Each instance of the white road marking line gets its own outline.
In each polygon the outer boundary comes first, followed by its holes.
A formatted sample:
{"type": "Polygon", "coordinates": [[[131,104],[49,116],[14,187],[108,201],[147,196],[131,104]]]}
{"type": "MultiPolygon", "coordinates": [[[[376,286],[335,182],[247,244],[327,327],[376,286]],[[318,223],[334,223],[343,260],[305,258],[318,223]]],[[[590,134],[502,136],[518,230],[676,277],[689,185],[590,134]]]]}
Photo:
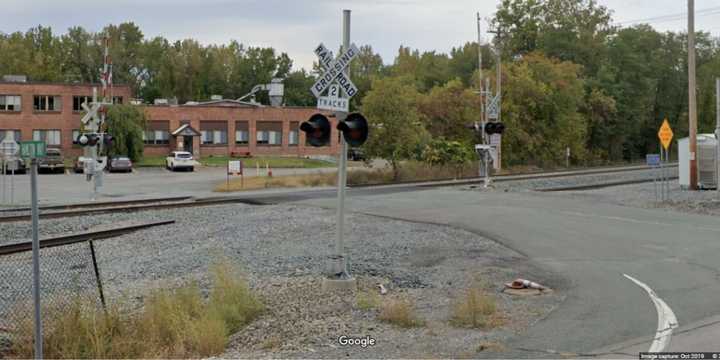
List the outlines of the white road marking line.
{"type": "Polygon", "coordinates": [[[670,307],[646,284],[624,273],[623,276],[632,281],[646,291],[655,305],[658,316],[658,324],[655,337],[652,342],[648,352],[664,352],[669,345],[673,330],[679,326],[676,316],[670,307]]]}

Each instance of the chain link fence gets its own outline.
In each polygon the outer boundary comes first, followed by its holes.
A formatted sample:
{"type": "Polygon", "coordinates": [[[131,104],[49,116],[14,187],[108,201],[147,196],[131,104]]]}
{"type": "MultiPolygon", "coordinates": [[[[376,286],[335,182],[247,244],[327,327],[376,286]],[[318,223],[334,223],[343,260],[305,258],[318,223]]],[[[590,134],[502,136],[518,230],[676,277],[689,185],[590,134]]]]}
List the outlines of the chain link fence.
{"type": "MultiPolygon", "coordinates": [[[[58,311],[69,310],[78,300],[103,306],[104,301],[101,282],[94,258],[94,245],[92,241],[83,241],[65,245],[40,248],[40,258],[41,308],[45,311],[58,311]]],[[[15,339],[32,339],[34,326],[33,296],[32,251],[26,250],[0,252],[0,358],[9,351],[15,339]]],[[[47,318],[43,313],[43,319],[47,318]]]]}

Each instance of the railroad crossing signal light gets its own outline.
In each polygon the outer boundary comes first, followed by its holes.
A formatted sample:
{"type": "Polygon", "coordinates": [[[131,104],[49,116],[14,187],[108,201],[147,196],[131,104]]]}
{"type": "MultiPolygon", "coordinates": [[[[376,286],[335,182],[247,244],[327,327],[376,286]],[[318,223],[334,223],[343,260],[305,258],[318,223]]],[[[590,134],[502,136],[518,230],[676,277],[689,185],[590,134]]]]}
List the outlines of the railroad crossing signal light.
{"type": "Polygon", "coordinates": [[[78,137],[77,142],[82,146],[94,146],[98,143],[99,139],[99,138],[98,134],[94,133],[83,133],[78,137]]]}
{"type": "Polygon", "coordinates": [[[300,129],[301,130],[306,133],[307,142],[314,147],[319,147],[328,145],[330,141],[331,129],[330,123],[326,116],[319,114],[314,114],[311,118],[301,124],[300,129]]]}
{"type": "Polygon", "coordinates": [[[501,122],[490,122],[485,124],[484,129],[486,133],[490,135],[495,134],[502,134],[504,131],[505,127],[503,123],[501,122]]]}
{"type": "Polygon", "coordinates": [[[358,113],[352,113],[348,115],[346,119],[337,125],[337,129],[343,133],[343,136],[348,145],[355,147],[363,145],[368,137],[369,130],[367,121],[364,116],[358,113]]]}

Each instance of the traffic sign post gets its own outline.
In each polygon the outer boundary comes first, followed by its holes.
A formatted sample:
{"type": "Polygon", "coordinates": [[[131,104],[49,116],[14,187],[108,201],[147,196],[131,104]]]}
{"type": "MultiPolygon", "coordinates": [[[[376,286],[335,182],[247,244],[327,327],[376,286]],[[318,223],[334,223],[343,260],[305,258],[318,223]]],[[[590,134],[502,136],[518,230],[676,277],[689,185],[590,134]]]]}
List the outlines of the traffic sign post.
{"type": "Polygon", "coordinates": [[[1,202],[6,203],[7,201],[7,188],[8,184],[7,177],[7,171],[11,171],[10,184],[10,193],[9,195],[10,199],[9,203],[14,204],[14,173],[17,167],[17,160],[15,157],[19,150],[19,144],[8,133],[6,136],[0,143],[0,154],[1,162],[0,160],[3,181],[2,188],[3,197],[1,202]]]}
{"type": "MultiPolygon", "coordinates": [[[[348,68],[350,64],[359,54],[359,50],[356,45],[350,43],[350,10],[343,10],[343,43],[341,54],[334,59],[331,51],[321,44],[314,50],[324,71],[310,89],[318,101],[318,109],[334,111],[339,125],[343,123],[345,127],[338,126],[338,130],[343,131],[343,135],[348,135],[347,131],[354,134],[367,133],[367,127],[360,129],[354,129],[349,126],[359,126],[354,123],[350,125],[344,123],[347,118],[349,110],[349,101],[358,91],[357,87],[353,84],[348,75],[348,68]],[[324,95],[327,90],[328,94],[324,95]]],[[[323,284],[324,288],[341,288],[345,289],[354,288],[355,284],[348,270],[344,244],[344,203],[346,183],[347,159],[347,142],[345,136],[341,136],[338,158],[338,168],[337,227],[337,236],[334,254],[330,257],[327,272],[328,277],[323,284]]],[[[329,135],[329,129],[325,115],[317,114],[301,126],[301,129],[310,135],[312,140],[320,144],[326,141],[324,134],[329,135]]],[[[358,113],[354,118],[362,117],[358,113]]],[[[357,123],[364,122],[356,119],[357,123]]]]}
{"type": "Polygon", "coordinates": [[[660,141],[660,161],[661,193],[661,201],[667,201],[669,198],[669,189],[670,191],[669,176],[665,165],[669,160],[669,150],[674,134],[667,119],[664,120],[658,132],[658,137],[660,141]]]}
{"type": "Polygon", "coordinates": [[[37,185],[38,158],[46,156],[46,144],[42,141],[24,141],[20,143],[20,156],[30,160],[31,166],[31,212],[32,234],[33,284],[33,298],[35,314],[35,352],[35,359],[43,359],[42,350],[42,326],[40,302],[40,265],[39,250],[40,246],[39,239],[39,215],[37,185]]]}
{"type": "Polygon", "coordinates": [[[657,189],[658,177],[659,176],[658,171],[660,167],[661,161],[661,154],[646,154],[646,164],[653,169],[653,181],[655,200],[657,203],[658,199],[658,193],[657,189]]]}

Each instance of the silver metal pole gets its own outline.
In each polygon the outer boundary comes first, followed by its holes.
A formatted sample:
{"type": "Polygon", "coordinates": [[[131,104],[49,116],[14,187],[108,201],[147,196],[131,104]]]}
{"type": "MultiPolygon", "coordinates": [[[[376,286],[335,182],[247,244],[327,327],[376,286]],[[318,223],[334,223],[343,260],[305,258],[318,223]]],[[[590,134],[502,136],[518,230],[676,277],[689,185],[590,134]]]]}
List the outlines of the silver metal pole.
{"type": "Polygon", "coordinates": [[[720,193],[720,78],[716,78],[716,127],[715,131],[716,143],[717,144],[716,149],[716,190],[719,195],[720,193]]]}
{"type": "Polygon", "coordinates": [[[689,153],[690,159],[689,163],[690,177],[690,190],[697,190],[698,186],[697,149],[697,115],[696,92],[696,63],[695,28],[694,23],[695,11],[694,0],[688,0],[688,81],[689,103],[688,115],[689,117],[689,153]]]}
{"type": "MultiPolygon", "coordinates": [[[[478,57],[479,61],[478,70],[478,76],[479,88],[481,100],[481,106],[480,121],[482,125],[485,121],[485,106],[484,97],[486,94],[483,88],[483,74],[482,67],[483,59],[482,61],[481,32],[481,19],[478,11],[477,16],[478,40],[478,57]]],[[[486,136],[485,132],[481,130],[481,138],[484,144],[486,144],[485,138],[486,136]]]]}
{"type": "Polygon", "coordinates": [[[660,163],[659,167],[660,181],[660,196],[661,202],[664,201],[664,171],[663,167],[664,151],[662,144],[659,145],[660,151],[660,163]]]}
{"type": "Polygon", "coordinates": [[[1,161],[2,165],[2,204],[6,204],[6,162],[4,156],[1,161]]]}
{"type": "Polygon", "coordinates": [[[5,161],[5,157],[3,157],[2,160],[3,179],[3,202],[1,203],[5,204],[5,186],[7,182],[7,174],[5,173],[6,168],[5,168],[7,163],[5,161]]]}
{"type": "Polygon", "coordinates": [[[15,168],[13,167],[11,171],[10,184],[10,203],[11,205],[14,204],[14,184],[15,168]]]}
{"type": "Polygon", "coordinates": [[[36,359],[43,359],[43,348],[41,311],[40,296],[40,268],[39,249],[40,245],[39,240],[39,216],[37,186],[37,176],[38,168],[37,159],[31,158],[31,205],[32,239],[33,271],[33,293],[35,324],[35,338],[34,349],[36,359]]]}
{"type": "MultiPolygon", "coordinates": [[[[340,259],[343,272],[342,277],[349,276],[345,254],[344,239],[344,208],[346,181],[347,161],[347,145],[343,137],[340,135],[340,147],[338,177],[337,220],[337,239],[335,249],[336,254],[340,259]]],[[[347,9],[343,11],[343,51],[350,48],[350,37],[351,11],[347,9]]],[[[336,112],[336,118],[338,122],[344,121],[347,116],[347,112],[336,112]]]]}
{"type": "MultiPolygon", "coordinates": [[[[496,96],[498,97],[498,111],[497,122],[502,122],[502,71],[500,34],[499,30],[496,34],[498,38],[496,51],[497,61],[496,67],[497,71],[497,92],[496,96]]],[[[501,144],[497,149],[497,168],[499,171],[502,167],[502,148],[501,144]]]]}

